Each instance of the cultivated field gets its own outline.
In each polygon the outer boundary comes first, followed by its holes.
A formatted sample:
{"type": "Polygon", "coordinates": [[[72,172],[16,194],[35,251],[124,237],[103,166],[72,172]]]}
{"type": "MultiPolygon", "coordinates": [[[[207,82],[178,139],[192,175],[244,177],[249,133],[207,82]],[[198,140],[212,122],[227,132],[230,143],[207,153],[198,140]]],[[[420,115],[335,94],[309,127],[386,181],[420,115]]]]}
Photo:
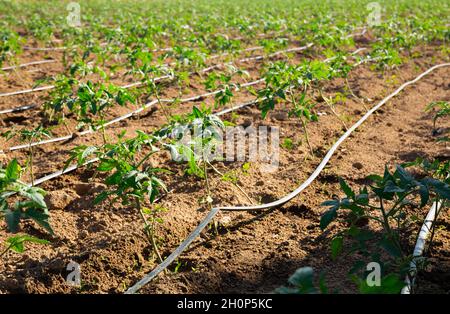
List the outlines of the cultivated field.
{"type": "Polygon", "coordinates": [[[0,1],[0,293],[372,293],[449,293],[450,289],[450,162],[450,58],[449,2],[432,0],[370,1],[219,0],[177,1],[0,1]]]}

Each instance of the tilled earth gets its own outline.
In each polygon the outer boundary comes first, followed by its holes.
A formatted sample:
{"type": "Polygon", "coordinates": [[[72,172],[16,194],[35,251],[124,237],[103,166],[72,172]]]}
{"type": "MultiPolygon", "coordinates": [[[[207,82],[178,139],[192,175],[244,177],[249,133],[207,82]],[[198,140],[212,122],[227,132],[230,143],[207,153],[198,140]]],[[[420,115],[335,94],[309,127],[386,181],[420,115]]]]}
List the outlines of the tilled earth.
{"type": "MultiPolygon", "coordinates": [[[[339,224],[333,224],[328,232],[321,232],[318,220],[325,209],[320,204],[336,195],[340,195],[338,178],[343,177],[353,186],[360,185],[368,174],[382,173],[385,165],[412,161],[418,157],[448,159],[450,154],[449,144],[436,142],[432,132],[432,114],[423,111],[429,102],[449,99],[449,68],[442,68],[433,72],[414,85],[407,88],[366,121],[338,150],[322,173],[304,192],[283,207],[263,212],[219,213],[215,220],[216,228],[209,226],[170,269],[148,284],[141,293],[267,293],[286,283],[287,278],[299,267],[311,266],[318,272],[323,272],[330,289],[343,293],[357,291],[347,274],[352,262],[348,257],[331,261],[329,242],[331,235],[339,229],[339,224]]],[[[92,205],[94,196],[104,189],[101,176],[95,176],[91,169],[83,168],[45,183],[41,186],[50,193],[47,198],[51,211],[51,220],[56,236],[52,238],[30,223],[24,223],[21,227],[29,233],[52,241],[48,246],[29,245],[29,249],[23,254],[8,253],[0,262],[0,293],[121,293],[156,266],[156,260],[142,227],[142,223],[135,208],[115,204],[92,205]],[[65,283],[67,264],[72,260],[81,265],[82,287],[74,288],[65,283]]],[[[351,71],[349,82],[358,99],[351,96],[336,106],[337,117],[318,97],[319,122],[307,124],[315,156],[310,155],[299,120],[288,116],[284,104],[262,121],[256,107],[247,107],[225,117],[238,125],[257,127],[263,125],[280,127],[280,140],[292,139],[292,147],[280,147],[280,167],[273,173],[264,172],[260,162],[251,162],[248,170],[243,169],[243,162],[217,162],[213,164],[223,173],[232,173],[238,177],[239,184],[255,203],[266,203],[282,197],[294,189],[309,176],[331,146],[345,130],[344,125],[351,126],[370,108],[404,82],[412,79],[431,66],[446,61],[437,47],[421,47],[416,54],[397,69],[379,73],[366,64],[351,71]]],[[[207,209],[200,201],[205,195],[204,182],[183,174],[183,166],[170,161],[168,154],[164,152],[155,157],[154,165],[169,169],[175,174],[162,176],[171,192],[158,203],[168,210],[162,216],[164,222],[158,229],[160,251],[165,256],[169,255],[206,215],[207,209]]],[[[448,293],[449,254],[448,213],[447,209],[441,217],[429,268],[419,277],[419,292],[448,293]]],[[[100,143],[100,136],[94,135],[64,143],[45,145],[36,149],[38,177],[62,168],[70,148],[82,143],[100,143]]],[[[215,205],[246,205],[250,202],[234,185],[211,172],[211,188],[215,205]]],[[[165,122],[160,110],[156,108],[136,119],[127,120],[110,128],[107,133],[111,138],[120,130],[126,129],[131,136],[135,130],[151,131],[165,122]]],[[[36,117],[24,112],[18,121],[11,114],[2,122],[5,129],[27,120],[32,126],[36,117]]],[[[324,85],[325,96],[344,91],[345,81],[338,79],[324,85]]],[[[189,111],[193,104],[187,103],[171,109],[174,114],[189,111]]],[[[233,99],[236,104],[253,98],[243,92],[233,99]]],[[[448,132],[450,121],[440,120],[441,132],[448,132]]],[[[6,155],[24,160],[26,151],[6,155]]],[[[258,65],[250,69],[251,79],[257,79],[258,65]]],[[[8,238],[2,221],[0,240],[8,238]]],[[[416,239],[411,236],[410,249],[416,239]]]]}

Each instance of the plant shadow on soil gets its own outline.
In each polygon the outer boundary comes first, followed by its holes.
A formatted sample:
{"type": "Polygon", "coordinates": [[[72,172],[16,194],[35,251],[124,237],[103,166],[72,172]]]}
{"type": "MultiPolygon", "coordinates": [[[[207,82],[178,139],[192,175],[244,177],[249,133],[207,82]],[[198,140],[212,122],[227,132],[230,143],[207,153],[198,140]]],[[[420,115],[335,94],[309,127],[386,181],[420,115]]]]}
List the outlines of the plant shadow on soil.
{"type": "MultiPolygon", "coordinates": [[[[314,269],[314,283],[318,289],[320,277],[324,276],[327,293],[339,294],[344,293],[359,293],[356,285],[350,278],[348,272],[356,261],[365,260],[369,263],[368,259],[359,254],[347,255],[341,255],[335,260],[331,259],[329,230],[317,236],[309,236],[296,243],[298,247],[305,251],[302,257],[297,255],[294,248],[292,255],[285,252],[274,252],[262,260],[261,264],[256,266],[253,273],[251,269],[235,267],[230,271],[224,263],[207,262],[207,270],[194,270],[197,265],[195,259],[183,258],[178,259],[180,267],[171,266],[170,270],[175,272],[169,275],[164,275],[154,281],[157,287],[159,282],[169,280],[175,285],[174,289],[179,293],[220,293],[224,294],[243,293],[275,293],[277,288],[284,286],[289,286],[287,280],[298,268],[309,266],[314,269]]],[[[448,293],[450,286],[448,282],[450,274],[450,254],[446,259],[440,259],[438,268],[431,256],[431,266],[423,270],[416,279],[416,292],[421,293],[448,293]]],[[[266,216],[278,211],[285,213],[295,210],[297,216],[307,218],[314,214],[304,209],[298,210],[298,206],[293,206],[268,210],[251,219],[243,221],[225,230],[223,229],[209,239],[189,248],[186,253],[203,246],[209,249],[213,248],[212,242],[222,236],[226,236],[227,232],[235,232],[245,225],[261,220],[266,216]]],[[[405,252],[412,251],[414,243],[404,243],[405,252]]],[[[435,253],[442,247],[442,241],[438,239],[435,243],[435,253]]],[[[449,221],[442,221],[439,225],[450,225],[449,221]]],[[[374,232],[375,237],[380,237],[382,232],[374,232]]],[[[346,242],[344,252],[351,246],[346,242]]],[[[415,232],[414,228],[408,231],[410,235],[415,232]]],[[[235,264],[231,259],[229,263],[235,264]]],[[[444,255],[440,252],[440,256],[444,255]]]]}

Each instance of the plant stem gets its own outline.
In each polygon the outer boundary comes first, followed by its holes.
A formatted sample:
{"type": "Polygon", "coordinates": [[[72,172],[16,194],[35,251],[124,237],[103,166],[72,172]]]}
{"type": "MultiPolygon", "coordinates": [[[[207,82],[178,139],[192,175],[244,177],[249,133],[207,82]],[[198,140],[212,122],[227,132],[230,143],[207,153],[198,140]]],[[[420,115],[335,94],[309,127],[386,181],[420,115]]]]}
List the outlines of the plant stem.
{"type": "Polygon", "coordinates": [[[0,258],[4,256],[11,248],[13,245],[14,244],[11,244],[7,246],[5,250],[0,253],[0,258]]]}
{"type": "Polygon", "coordinates": [[[307,144],[309,147],[311,155],[314,157],[314,154],[312,146],[309,140],[309,137],[306,125],[306,122],[305,122],[303,117],[300,117],[300,118],[305,135],[305,137],[307,144]]]}
{"type": "Polygon", "coordinates": [[[383,224],[388,234],[388,237],[392,240],[394,244],[397,248],[402,256],[404,255],[399,242],[392,230],[389,223],[389,219],[384,207],[383,200],[384,199],[380,198],[380,209],[382,213],[383,219],[383,224]]]}
{"type": "Polygon", "coordinates": [[[141,161],[136,165],[136,169],[140,167],[146,160],[148,160],[149,157],[154,154],[154,151],[150,151],[147,155],[145,155],[141,161]]]}
{"type": "MultiPolygon", "coordinates": [[[[203,164],[203,169],[205,178],[205,182],[207,193],[208,198],[211,198],[211,193],[209,183],[208,172],[206,159],[205,161],[204,159],[203,164]]],[[[212,206],[211,203],[208,202],[209,205],[212,206]]]]}
{"type": "MultiPolygon", "coordinates": [[[[309,140],[309,137],[306,125],[306,123],[304,120],[303,116],[301,115],[302,114],[298,115],[301,121],[303,130],[304,130],[305,136],[306,141],[310,151],[312,157],[314,157],[314,154],[312,146],[309,140]]],[[[291,94],[291,99],[293,103],[295,108],[299,107],[298,106],[293,93],[292,90],[289,90],[290,96],[291,94]]]]}
{"type": "Polygon", "coordinates": [[[150,226],[142,211],[140,202],[137,198],[136,202],[136,206],[142,219],[144,223],[145,229],[145,231],[148,237],[149,238],[154,251],[156,254],[160,263],[164,262],[163,261],[163,260],[156,243],[153,230],[153,226],[150,226]]]}
{"type": "Polygon", "coordinates": [[[166,107],[162,103],[160,98],[159,95],[156,84],[155,84],[153,79],[151,79],[151,85],[154,92],[155,96],[157,99],[159,106],[160,106],[167,121],[168,122],[170,122],[170,116],[171,116],[169,112],[168,112],[166,107]]]}
{"type": "MultiPolygon", "coordinates": [[[[231,183],[235,186],[242,192],[252,205],[255,205],[254,201],[250,198],[250,197],[242,188],[238,183],[231,181],[231,183]]],[[[214,171],[218,174],[223,177],[224,175],[216,168],[210,163],[208,163],[214,171]]]]}
{"type": "Polygon", "coordinates": [[[324,96],[321,89],[319,89],[320,95],[322,99],[326,102],[332,112],[339,120],[343,125],[346,131],[349,129],[343,120],[338,114],[334,108],[334,105],[332,104],[332,100],[331,100],[324,96]]]}
{"type": "MultiPolygon", "coordinates": [[[[434,220],[432,224],[432,228],[429,243],[428,248],[428,252],[431,252],[433,244],[436,228],[435,228],[438,217],[441,210],[440,208],[435,214],[434,220]]],[[[437,199],[434,201],[436,204],[437,206],[440,202],[444,202],[444,200],[441,201],[439,198],[435,198],[437,199]]],[[[441,209],[443,206],[442,204],[441,209]]]]}
{"type": "Polygon", "coordinates": [[[31,145],[32,141],[30,141],[29,146],[30,144],[29,148],[30,160],[29,159],[30,167],[31,184],[33,187],[34,185],[34,179],[33,166],[34,156],[33,151],[33,147],[31,145]]]}

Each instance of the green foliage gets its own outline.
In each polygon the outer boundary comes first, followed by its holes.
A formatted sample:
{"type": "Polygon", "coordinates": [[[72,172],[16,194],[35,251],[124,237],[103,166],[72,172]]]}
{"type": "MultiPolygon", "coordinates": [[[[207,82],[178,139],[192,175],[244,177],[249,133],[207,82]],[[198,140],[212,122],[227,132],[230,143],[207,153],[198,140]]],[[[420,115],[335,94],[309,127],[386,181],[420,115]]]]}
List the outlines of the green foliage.
{"type": "Polygon", "coordinates": [[[276,289],[275,292],[282,294],[306,294],[329,293],[325,283],[324,276],[320,276],[319,283],[319,288],[316,287],[314,283],[314,270],[310,267],[303,267],[296,270],[294,274],[290,276],[288,280],[289,286],[284,286],[276,289]]]}
{"type": "Polygon", "coordinates": [[[248,77],[249,73],[246,71],[238,69],[233,66],[229,65],[227,68],[227,72],[223,73],[218,73],[214,72],[208,75],[204,82],[204,85],[207,90],[212,90],[217,89],[219,90],[215,97],[215,108],[222,107],[226,105],[231,102],[233,95],[234,97],[233,90],[240,90],[240,83],[233,83],[232,80],[235,76],[242,77],[248,77]]]}
{"type": "Polygon", "coordinates": [[[28,235],[16,235],[18,236],[14,236],[7,238],[6,243],[6,247],[4,251],[0,253],[0,257],[10,250],[11,250],[17,253],[23,253],[25,250],[25,243],[47,244],[51,243],[50,242],[46,240],[41,239],[28,235]]]}
{"type": "Polygon", "coordinates": [[[432,110],[436,109],[438,110],[434,113],[433,122],[433,133],[437,133],[436,125],[436,121],[441,118],[450,117],[450,103],[446,101],[435,101],[437,102],[432,102],[426,107],[426,111],[429,112],[434,111],[432,110]]]}
{"type": "MultiPolygon", "coordinates": [[[[366,259],[379,262],[384,271],[384,280],[381,287],[374,288],[368,287],[364,278],[364,273],[358,277],[355,273],[363,263],[359,260],[352,271],[354,280],[359,286],[361,292],[381,293],[398,293],[403,286],[400,282],[407,274],[412,257],[408,248],[404,246],[404,232],[412,220],[409,213],[411,208],[421,208],[428,205],[435,200],[450,200],[450,188],[449,183],[438,179],[440,175],[437,169],[447,169],[448,177],[448,161],[446,165],[425,163],[427,168],[435,170],[432,176],[417,178],[397,164],[395,171],[391,173],[386,166],[383,176],[371,175],[367,177],[372,183],[356,191],[351,188],[344,179],[340,179],[340,186],[346,197],[341,199],[333,199],[323,203],[328,209],[321,217],[320,225],[321,229],[325,229],[335,220],[342,220],[346,223],[347,227],[335,235],[331,242],[331,248],[332,258],[337,258],[344,249],[344,243],[348,242],[350,253],[359,253],[366,259]],[[381,232],[366,227],[369,222],[375,223],[381,228],[381,232]],[[345,218],[339,219],[339,212],[345,212],[345,218]],[[436,172],[439,176],[435,176],[436,172]]],[[[420,165],[419,161],[415,165],[420,165]]]]}
{"type": "Polygon", "coordinates": [[[284,142],[280,145],[284,148],[288,150],[292,150],[294,148],[294,144],[293,140],[289,138],[286,138],[282,141],[284,142]]]}
{"type": "Polygon", "coordinates": [[[3,27],[0,24],[0,68],[5,61],[9,61],[17,55],[21,51],[21,47],[22,41],[18,34],[8,29],[3,27]]]}
{"type": "Polygon", "coordinates": [[[51,234],[54,234],[49,222],[49,214],[47,206],[44,200],[45,191],[39,188],[27,185],[20,180],[22,169],[15,158],[4,168],[0,168],[0,212],[4,219],[7,225],[8,231],[15,233],[19,230],[19,224],[22,219],[31,219],[51,234]]]}
{"type": "Polygon", "coordinates": [[[194,175],[200,178],[205,178],[205,164],[211,162],[216,158],[215,154],[217,146],[222,140],[221,132],[224,130],[225,126],[222,120],[215,115],[212,115],[209,109],[200,109],[194,106],[191,113],[183,117],[179,117],[173,121],[170,125],[162,130],[165,134],[171,134],[171,140],[164,145],[170,152],[172,156],[172,160],[179,161],[187,161],[187,166],[186,173],[190,175],[194,175]]]}

